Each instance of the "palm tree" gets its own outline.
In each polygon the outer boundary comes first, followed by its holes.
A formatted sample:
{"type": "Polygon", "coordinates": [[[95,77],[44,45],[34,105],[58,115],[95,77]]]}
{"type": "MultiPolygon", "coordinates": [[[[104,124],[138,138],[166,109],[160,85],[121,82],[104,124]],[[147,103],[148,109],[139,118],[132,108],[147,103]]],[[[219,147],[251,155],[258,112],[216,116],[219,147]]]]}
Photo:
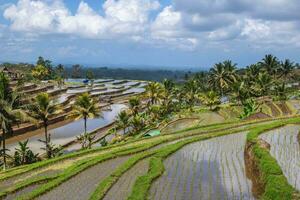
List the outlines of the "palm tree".
{"type": "Polygon", "coordinates": [[[275,94],[279,101],[280,100],[282,101],[287,100],[287,91],[286,91],[287,89],[285,84],[284,82],[282,83],[277,83],[275,86],[274,91],[275,89],[275,94]]]}
{"type": "Polygon", "coordinates": [[[212,107],[219,105],[221,103],[220,98],[217,93],[211,90],[212,91],[210,91],[206,93],[200,94],[199,98],[201,102],[205,105],[209,107],[210,111],[211,110],[215,109],[212,107]]]}
{"type": "Polygon", "coordinates": [[[158,103],[162,98],[162,88],[160,84],[155,82],[153,82],[149,83],[146,87],[146,91],[145,94],[146,98],[150,99],[149,100],[149,104],[153,105],[154,104],[158,103]]]}
{"type": "Polygon", "coordinates": [[[168,94],[171,94],[172,93],[175,86],[174,82],[168,79],[164,79],[163,83],[164,89],[168,94]]]}
{"type": "Polygon", "coordinates": [[[195,104],[197,97],[198,90],[197,83],[196,81],[191,79],[192,80],[187,81],[184,85],[184,87],[182,91],[185,101],[187,105],[190,109],[191,111],[192,109],[192,108],[195,104]]]}
{"type": "Polygon", "coordinates": [[[199,72],[195,74],[193,78],[196,82],[198,87],[202,92],[207,91],[209,87],[207,83],[208,79],[207,72],[199,72]]]}
{"type": "MultiPolygon", "coordinates": [[[[70,118],[74,118],[76,120],[82,119],[83,117],[84,125],[84,143],[89,143],[92,142],[87,140],[91,140],[87,137],[87,120],[88,118],[92,118],[101,117],[101,110],[99,104],[97,104],[95,100],[87,93],[84,93],[77,97],[77,98],[73,106],[72,113],[71,111],[70,118]]],[[[90,147],[90,144],[87,146],[90,147]]]]}
{"type": "Polygon", "coordinates": [[[130,118],[126,111],[124,110],[125,111],[121,111],[118,115],[116,119],[116,127],[119,129],[123,129],[123,130],[124,136],[126,132],[126,128],[128,128],[129,124],[129,120],[130,118]]]}
{"type": "Polygon", "coordinates": [[[50,138],[48,134],[48,130],[49,120],[52,115],[57,114],[61,112],[61,109],[55,104],[51,100],[48,94],[46,93],[40,93],[34,98],[34,102],[30,105],[29,106],[30,115],[37,120],[42,121],[42,124],[44,128],[45,140],[46,141],[41,141],[45,143],[45,148],[48,159],[52,157],[50,149],[50,138]]]}
{"type": "Polygon", "coordinates": [[[132,115],[137,115],[139,111],[141,103],[139,98],[137,97],[134,97],[130,98],[128,102],[129,104],[129,108],[131,111],[132,115]]]}
{"type": "Polygon", "coordinates": [[[260,63],[259,61],[259,63],[264,70],[270,75],[273,75],[275,79],[277,71],[279,66],[279,62],[277,58],[277,57],[274,56],[270,54],[268,55],[266,55],[260,63]]]}
{"type": "Polygon", "coordinates": [[[239,82],[235,82],[232,86],[231,93],[232,99],[237,99],[237,101],[243,104],[244,101],[249,98],[250,94],[250,92],[247,85],[246,85],[244,81],[237,81],[239,82]]]}
{"type": "Polygon", "coordinates": [[[245,77],[247,82],[250,82],[255,81],[255,80],[261,71],[261,69],[259,65],[258,64],[254,64],[249,66],[246,68],[246,73],[245,77]]]}
{"type": "Polygon", "coordinates": [[[132,117],[130,121],[130,125],[131,125],[133,129],[133,133],[136,133],[140,131],[144,126],[144,120],[142,116],[138,115],[137,115],[133,117],[132,117]]]}
{"type": "Polygon", "coordinates": [[[219,63],[215,64],[214,68],[210,69],[210,73],[208,83],[209,81],[209,84],[220,92],[221,96],[223,96],[224,92],[224,90],[228,89],[230,84],[234,82],[236,80],[235,75],[235,65],[232,64],[231,61],[226,61],[223,63],[219,63]]]}
{"type": "Polygon", "coordinates": [[[175,85],[171,80],[165,79],[163,82],[163,92],[162,96],[163,100],[162,104],[164,109],[165,113],[169,113],[171,108],[173,97],[175,85]]]}
{"type": "Polygon", "coordinates": [[[2,131],[2,148],[1,152],[3,159],[3,168],[5,171],[7,163],[5,159],[9,156],[6,153],[6,140],[7,134],[13,135],[13,125],[18,123],[21,122],[29,121],[33,122],[32,118],[29,117],[21,105],[20,100],[20,95],[15,92],[12,91],[9,86],[9,81],[7,77],[6,77],[4,73],[0,73],[0,128],[2,131]]]}
{"type": "Polygon", "coordinates": [[[286,79],[287,81],[287,78],[292,74],[293,70],[295,67],[294,63],[292,62],[288,59],[284,60],[286,61],[280,63],[280,67],[279,67],[278,71],[280,75],[280,77],[283,77],[285,81],[286,79]]]}
{"type": "Polygon", "coordinates": [[[258,77],[257,77],[255,82],[253,86],[251,87],[251,91],[253,96],[263,96],[269,94],[269,92],[273,82],[271,76],[265,72],[263,73],[259,73],[258,77]]]}

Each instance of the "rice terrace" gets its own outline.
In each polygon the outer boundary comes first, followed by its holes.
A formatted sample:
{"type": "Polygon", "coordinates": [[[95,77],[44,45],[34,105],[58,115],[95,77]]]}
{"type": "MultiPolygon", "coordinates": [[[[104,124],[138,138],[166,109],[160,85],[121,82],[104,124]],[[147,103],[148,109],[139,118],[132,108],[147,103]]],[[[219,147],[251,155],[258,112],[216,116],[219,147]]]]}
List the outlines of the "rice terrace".
{"type": "Polygon", "coordinates": [[[219,0],[106,0],[102,1],[82,0],[0,0],[0,200],[253,200],[300,200],[300,38],[299,17],[300,3],[294,0],[277,1],[219,0]]]}

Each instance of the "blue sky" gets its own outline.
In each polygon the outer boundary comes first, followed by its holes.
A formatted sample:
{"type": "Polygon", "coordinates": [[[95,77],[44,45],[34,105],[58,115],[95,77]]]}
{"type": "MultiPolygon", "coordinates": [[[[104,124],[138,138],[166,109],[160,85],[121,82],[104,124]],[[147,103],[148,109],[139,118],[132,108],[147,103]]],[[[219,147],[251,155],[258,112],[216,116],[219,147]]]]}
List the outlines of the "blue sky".
{"type": "Polygon", "coordinates": [[[79,63],[88,66],[112,66],[149,68],[150,67],[176,69],[174,68],[188,69],[192,68],[201,69],[207,69],[217,62],[230,59],[242,66],[257,62],[266,54],[271,53],[282,59],[288,58],[300,63],[300,3],[296,0],[194,0],[87,0],[83,1],[79,0],[0,0],[0,61],[23,62],[34,62],[39,55],[52,60],[56,63],[70,64],[79,63]]]}

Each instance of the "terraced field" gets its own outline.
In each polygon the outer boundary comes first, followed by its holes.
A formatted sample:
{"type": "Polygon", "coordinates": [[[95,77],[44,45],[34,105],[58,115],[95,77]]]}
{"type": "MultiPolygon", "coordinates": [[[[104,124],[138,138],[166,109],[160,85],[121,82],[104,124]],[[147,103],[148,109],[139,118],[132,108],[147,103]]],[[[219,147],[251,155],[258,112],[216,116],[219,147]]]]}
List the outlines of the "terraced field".
{"type": "Polygon", "coordinates": [[[237,199],[253,199],[251,181],[245,176],[244,151],[247,135],[256,131],[261,132],[287,124],[300,122],[300,118],[288,119],[276,120],[228,122],[201,126],[197,125],[181,131],[174,130],[162,135],[150,138],[133,139],[127,142],[106,147],[72,153],[54,159],[0,172],[0,198],[7,199],[108,199],[191,199],[237,199]]]}
{"type": "Polygon", "coordinates": [[[151,199],[204,199],[253,199],[251,192],[251,182],[246,178],[244,162],[244,148],[246,140],[246,133],[241,133],[219,137],[204,141],[196,142],[185,147],[168,158],[164,163],[166,169],[164,175],[156,181],[154,183],[150,191],[151,199]]]}
{"type": "Polygon", "coordinates": [[[300,191],[300,147],[299,142],[297,137],[300,129],[300,126],[287,126],[282,128],[270,131],[260,136],[260,138],[264,140],[269,143],[271,147],[270,150],[271,155],[275,158],[283,171],[284,175],[286,176],[289,183],[298,190],[300,191]]]}

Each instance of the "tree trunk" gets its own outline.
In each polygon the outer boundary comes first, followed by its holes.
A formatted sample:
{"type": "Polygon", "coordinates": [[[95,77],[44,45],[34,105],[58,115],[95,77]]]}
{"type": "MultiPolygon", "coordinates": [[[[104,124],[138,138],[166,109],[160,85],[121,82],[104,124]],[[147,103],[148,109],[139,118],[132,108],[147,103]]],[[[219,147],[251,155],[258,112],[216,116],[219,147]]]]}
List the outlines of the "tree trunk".
{"type": "Polygon", "coordinates": [[[87,117],[85,115],[84,120],[84,133],[86,136],[87,132],[87,117]]]}
{"type": "Polygon", "coordinates": [[[49,150],[48,142],[49,144],[48,137],[48,126],[47,121],[44,121],[44,125],[45,139],[45,143],[46,149],[45,147],[47,156],[49,158],[52,156],[48,153],[50,153],[49,150]]]}
{"type": "Polygon", "coordinates": [[[2,139],[3,147],[2,152],[3,150],[2,154],[3,152],[3,169],[5,172],[6,168],[6,146],[5,141],[6,143],[5,139],[6,141],[6,133],[4,129],[2,129],[2,139]]]}

